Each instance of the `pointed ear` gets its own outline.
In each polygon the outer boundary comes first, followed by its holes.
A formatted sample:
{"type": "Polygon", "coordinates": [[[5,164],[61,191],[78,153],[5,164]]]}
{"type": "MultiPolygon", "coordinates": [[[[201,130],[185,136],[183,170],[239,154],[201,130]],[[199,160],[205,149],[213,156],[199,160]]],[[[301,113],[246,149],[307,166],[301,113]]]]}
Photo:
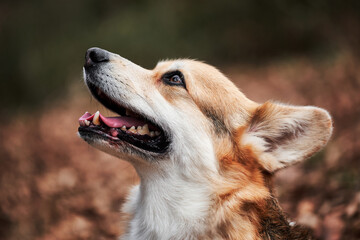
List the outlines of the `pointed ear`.
{"type": "Polygon", "coordinates": [[[328,112],[320,108],[307,106],[303,107],[289,106],[267,102],[257,108],[251,119],[250,123],[242,136],[240,145],[245,146],[251,146],[264,168],[271,172],[290,165],[305,159],[317,152],[326,144],[330,137],[332,132],[332,121],[328,112]]]}

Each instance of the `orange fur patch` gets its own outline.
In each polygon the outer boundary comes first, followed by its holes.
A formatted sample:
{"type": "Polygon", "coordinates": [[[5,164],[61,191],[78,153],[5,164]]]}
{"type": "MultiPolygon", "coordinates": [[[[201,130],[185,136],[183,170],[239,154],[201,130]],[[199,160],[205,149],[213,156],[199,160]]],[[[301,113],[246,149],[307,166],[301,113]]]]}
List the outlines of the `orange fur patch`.
{"type": "Polygon", "coordinates": [[[270,193],[267,187],[267,182],[264,178],[262,166],[259,163],[255,154],[250,146],[242,147],[238,145],[246,127],[240,127],[235,132],[232,137],[229,137],[228,141],[223,141],[228,143],[227,148],[217,147],[217,154],[219,161],[220,173],[222,177],[220,181],[215,183],[215,187],[218,194],[214,216],[213,223],[216,230],[216,234],[226,239],[260,239],[259,233],[261,217],[258,213],[265,211],[266,205],[266,199],[270,198],[270,193]]]}

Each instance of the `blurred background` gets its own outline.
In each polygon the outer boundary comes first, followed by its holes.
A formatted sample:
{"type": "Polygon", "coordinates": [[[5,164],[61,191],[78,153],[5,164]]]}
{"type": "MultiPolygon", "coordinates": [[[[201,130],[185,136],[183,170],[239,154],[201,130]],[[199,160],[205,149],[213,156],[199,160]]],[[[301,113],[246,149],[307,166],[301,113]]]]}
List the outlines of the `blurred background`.
{"type": "Polygon", "coordinates": [[[269,99],[297,105],[314,105],[328,109],[334,118],[335,132],[328,146],[318,154],[305,162],[279,172],[276,179],[278,195],[282,206],[290,218],[311,228],[319,239],[360,239],[360,24],[360,0],[304,0],[300,1],[266,0],[217,1],[213,0],[183,1],[148,0],[132,1],[101,0],[52,1],[0,0],[0,101],[1,105],[0,134],[0,239],[115,239],[122,231],[120,207],[130,186],[139,181],[131,165],[90,147],[77,137],[77,119],[86,111],[93,112],[98,109],[107,114],[112,114],[91,98],[82,80],[82,68],[86,48],[96,46],[115,52],[146,68],[153,68],[160,59],[185,57],[203,60],[218,67],[237,84],[248,97],[261,103],[269,99]]]}

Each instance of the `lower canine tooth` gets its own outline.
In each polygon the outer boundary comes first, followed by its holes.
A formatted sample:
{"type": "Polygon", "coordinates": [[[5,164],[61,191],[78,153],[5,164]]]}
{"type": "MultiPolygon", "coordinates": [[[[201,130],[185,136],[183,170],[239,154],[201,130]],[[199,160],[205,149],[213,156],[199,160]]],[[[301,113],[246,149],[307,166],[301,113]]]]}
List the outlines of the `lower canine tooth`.
{"type": "Polygon", "coordinates": [[[99,119],[100,114],[98,110],[94,115],[93,120],[92,119],[93,124],[98,125],[100,125],[100,117],[99,119]]]}

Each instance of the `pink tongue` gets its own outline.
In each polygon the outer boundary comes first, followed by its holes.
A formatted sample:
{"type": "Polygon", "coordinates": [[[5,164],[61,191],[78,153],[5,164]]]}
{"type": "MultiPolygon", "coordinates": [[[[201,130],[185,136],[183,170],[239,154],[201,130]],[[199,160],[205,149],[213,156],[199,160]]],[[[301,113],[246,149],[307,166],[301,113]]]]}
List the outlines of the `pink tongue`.
{"type": "MultiPolygon", "coordinates": [[[[114,117],[105,117],[100,114],[100,118],[102,122],[106,125],[111,128],[120,128],[125,125],[128,129],[129,128],[133,126],[142,126],[146,124],[147,124],[147,122],[143,120],[131,117],[124,116],[114,117]]],[[[91,115],[90,113],[86,112],[84,115],[79,118],[79,122],[81,126],[85,120],[92,122],[94,115],[95,114],[91,115]]],[[[149,125],[149,129],[156,130],[156,127],[149,125]]]]}
{"type": "Polygon", "coordinates": [[[79,122],[82,121],[87,120],[91,120],[89,119],[93,120],[92,119],[94,115],[95,114],[92,115],[88,112],[87,111],[84,115],[79,118],[79,122]]]}

